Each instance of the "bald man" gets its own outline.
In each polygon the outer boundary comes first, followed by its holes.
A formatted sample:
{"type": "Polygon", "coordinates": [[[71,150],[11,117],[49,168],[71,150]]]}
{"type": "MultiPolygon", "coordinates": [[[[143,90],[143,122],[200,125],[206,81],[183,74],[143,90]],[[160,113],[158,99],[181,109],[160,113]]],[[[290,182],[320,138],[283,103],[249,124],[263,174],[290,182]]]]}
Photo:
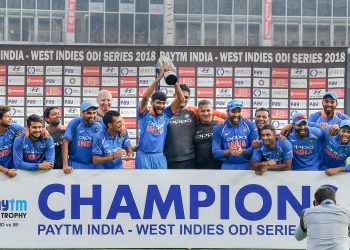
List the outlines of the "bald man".
{"type": "Polygon", "coordinates": [[[97,115],[101,118],[103,117],[105,113],[111,109],[112,103],[112,95],[110,91],[108,90],[101,90],[98,95],[97,98],[97,102],[99,106],[99,107],[97,111],[97,115]]]}

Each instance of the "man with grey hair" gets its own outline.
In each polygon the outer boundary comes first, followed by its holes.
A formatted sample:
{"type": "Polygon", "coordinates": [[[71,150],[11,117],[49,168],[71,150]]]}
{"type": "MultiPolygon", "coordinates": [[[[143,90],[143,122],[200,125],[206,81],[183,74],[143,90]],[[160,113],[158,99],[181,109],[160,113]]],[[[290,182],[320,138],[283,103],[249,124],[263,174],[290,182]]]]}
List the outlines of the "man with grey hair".
{"type": "Polygon", "coordinates": [[[307,237],[307,250],[349,250],[348,241],[348,237],[350,237],[350,210],[349,208],[336,205],[335,193],[334,189],[328,186],[319,187],[315,193],[314,207],[308,208],[302,211],[300,218],[300,224],[295,232],[295,238],[300,241],[307,237]]]}

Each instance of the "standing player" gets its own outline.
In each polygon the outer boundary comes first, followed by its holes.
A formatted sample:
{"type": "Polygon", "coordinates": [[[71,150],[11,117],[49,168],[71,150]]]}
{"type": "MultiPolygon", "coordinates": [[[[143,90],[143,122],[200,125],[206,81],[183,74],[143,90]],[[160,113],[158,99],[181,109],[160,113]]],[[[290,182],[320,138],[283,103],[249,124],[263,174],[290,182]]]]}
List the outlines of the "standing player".
{"type": "Polygon", "coordinates": [[[11,108],[8,106],[0,105],[0,171],[9,177],[13,177],[17,175],[16,170],[12,168],[13,166],[13,143],[16,136],[20,134],[25,132],[25,128],[15,123],[12,123],[10,112],[11,108]]]}
{"type": "Polygon", "coordinates": [[[241,113],[243,105],[242,103],[232,99],[227,106],[227,113],[229,118],[225,121],[223,125],[216,126],[214,130],[212,150],[214,157],[219,160],[223,161],[222,169],[227,170],[249,170],[249,161],[253,152],[252,142],[258,138],[257,128],[254,122],[245,119],[241,117],[241,113]]]}
{"type": "Polygon", "coordinates": [[[291,143],[293,147],[293,153],[292,170],[309,170],[318,171],[320,167],[321,159],[320,152],[321,154],[322,144],[324,140],[324,133],[319,128],[313,127],[309,127],[307,119],[305,115],[296,112],[292,119],[293,129],[288,137],[288,139],[291,143]]]}
{"type": "Polygon", "coordinates": [[[98,104],[93,102],[83,102],[80,107],[82,115],[82,117],[78,117],[71,120],[67,127],[64,137],[62,147],[62,153],[63,169],[64,173],[68,174],[72,172],[73,168],[78,169],[95,169],[92,159],[92,148],[93,138],[98,132],[102,130],[101,124],[95,121],[96,111],[98,108],[98,104]]]}
{"type": "Polygon", "coordinates": [[[56,107],[47,107],[44,112],[44,117],[45,121],[48,125],[46,128],[52,138],[53,138],[55,146],[55,156],[54,169],[61,169],[63,168],[62,157],[62,143],[64,135],[66,128],[65,126],[61,125],[61,115],[59,109],[56,107]]]}
{"type": "Polygon", "coordinates": [[[346,165],[346,160],[350,155],[350,120],[343,120],[340,124],[340,131],[336,136],[332,137],[327,136],[324,148],[322,154],[322,158],[321,169],[325,169],[325,173],[330,176],[337,174],[341,172],[350,172],[350,165],[346,165]]]}
{"type": "Polygon", "coordinates": [[[194,138],[194,142],[196,155],[196,169],[221,169],[222,162],[214,158],[212,151],[212,139],[214,128],[217,124],[219,122],[213,119],[213,110],[209,101],[207,100],[202,100],[198,102],[198,113],[199,123],[196,127],[194,138]]]}
{"type": "Polygon", "coordinates": [[[287,140],[281,141],[277,140],[276,132],[275,128],[271,125],[267,124],[261,128],[261,137],[263,145],[259,148],[255,149],[252,157],[250,163],[250,167],[254,170],[256,174],[261,175],[270,170],[277,171],[281,171],[290,169],[292,162],[293,155],[292,151],[292,147],[291,143],[287,140]]]}
{"type": "Polygon", "coordinates": [[[45,141],[42,135],[43,126],[43,122],[41,118],[37,115],[33,114],[27,118],[27,124],[28,130],[26,134],[23,134],[17,137],[14,142],[14,150],[13,155],[15,168],[25,170],[31,171],[40,170],[49,170],[53,168],[55,159],[54,141],[53,141],[52,137],[48,137],[45,141]]]}
{"type": "Polygon", "coordinates": [[[147,89],[144,93],[138,110],[138,120],[140,131],[140,138],[137,155],[136,156],[136,168],[141,169],[167,169],[167,164],[166,159],[163,153],[164,145],[167,132],[167,127],[172,116],[176,113],[180,106],[180,104],[184,102],[184,97],[178,83],[174,85],[176,94],[176,98],[171,104],[171,105],[165,108],[167,98],[165,93],[158,91],[154,92],[158,84],[162,78],[166,69],[165,67],[161,67],[159,76],[155,80],[147,89]],[[147,104],[151,95],[152,95],[151,108],[147,108],[147,104]]]}
{"type": "Polygon", "coordinates": [[[104,113],[103,120],[106,126],[103,130],[98,133],[93,139],[93,145],[92,149],[93,159],[93,163],[104,169],[122,169],[123,167],[121,158],[126,157],[125,159],[132,159],[133,153],[130,142],[129,137],[127,132],[123,138],[120,134],[122,127],[122,119],[119,112],[111,110],[104,113]]]}
{"type": "MultiPolygon", "coordinates": [[[[171,119],[167,128],[167,134],[164,151],[164,154],[167,160],[168,165],[168,169],[188,169],[195,168],[196,162],[196,158],[194,141],[193,139],[195,135],[195,129],[199,116],[198,108],[194,106],[187,106],[190,96],[190,91],[189,87],[185,84],[181,84],[180,87],[184,96],[185,100],[180,106],[178,111],[171,119]],[[179,134],[183,135],[180,138],[179,134]]],[[[227,114],[216,111],[213,111],[214,120],[221,121],[223,120],[221,118],[227,119],[227,114]]],[[[173,96],[176,98],[176,95],[173,96]]]]}

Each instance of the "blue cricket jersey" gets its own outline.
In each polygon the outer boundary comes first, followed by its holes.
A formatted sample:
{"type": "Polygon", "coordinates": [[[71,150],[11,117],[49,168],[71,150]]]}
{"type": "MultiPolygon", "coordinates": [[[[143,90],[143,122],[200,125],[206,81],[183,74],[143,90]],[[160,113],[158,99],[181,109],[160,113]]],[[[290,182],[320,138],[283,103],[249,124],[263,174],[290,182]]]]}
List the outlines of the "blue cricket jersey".
{"type": "Polygon", "coordinates": [[[15,138],[14,145],[14,150],[13,155],[15,168],[24,170],[33,171],[38,170],[39,163],[45,161],[54,163],[55,159],[55,148],[53,139],[50,135],[45,141],[41,135],[39,141],[35,144],[31,141],[29,135],[23,134],[15,138]]]}
{"type": "Polygon", "coordinates": [[[92,149],[93,139],[98,132],[102,131],[102,127],[100,123],[96,122],[89,126],[87,125],[82,117],[77,117],[70,121],[68,125],[65,133],[64,138],[70,141],[69,148],[69,157],[68,162],[71,167],[78,169],[95,169],[92,160],[92,149]]]}
{"type": "Polygon", "coordinates": [[[322,161],[321,166],[323,170],[330,168],[343,167],[345,166],[346,171],[350,173],[350,165],[346,165],[346,160],[350,155],[350,142],[346,144],[341,143],[339,138],[339,134],[336,135],[332,137],[327,135],[324,147],[322,153],[322,161]]]}
{"type": "MultiPolygon", "coordinates": [[[[120,137],[120,135],[118,132],[114,138],[110,135],[106,129],[102,130],[94,137],[93,141],[92,154],[94,155],[98,155],[102,157],[105,157],[109,155],[112,155],[121,149],[127,149],[132,146],[131,145],[129,137],[127,131],[124,137],[120,137]]],[[[111,161],[103,164],[98,165],[99,167],[97,168],[110,169],[123,169],[122,160],[119,158],[116,159],[111,161]]]]}
{"type": "Polygon", "coordinates": [[[318,111],[318,112],[311,114],[308,120],[308,125],[313,127],[323,122],[327,123],[329,125],[338,124],[343,120],[350,119],[348,116],[339,112],[335,112],[332,117],[327,117],[324,111],[318,111]]]}
{"type": "Polygon", "coordinates": [[[255,123],[246,119],[241,118],[238,125],[234,127],[227,118],[223,125],[216,126],[214,129],[212,145],[212,151],[214,158],[223,161],[222,169],[245,170],[249,170],[249,161],[253,152],[252,141],[258,139],[258,132],[255,123]],[[225,158],[224,155],[224,151],[230,148],[235,148],[238,144],[243,149],[248,149],[250,153],[249,155],[244,155],[242,154],[238,156],[230,155],[225,158]]]}
{"type": "Polygon", "coordinates": [[[292,145],[293,149],[293,153],[292,170],[304,170],[315,171],[319,170],[321,161],[320,155],[324,139],[324,134],[322,130],[316,127],[312,127],[308,126],[308,134],[306,138],[302,139],[297,136],[295,129],[293,129],[288,138],[292,145]]]}
{"type": "Polygon", "coordinates": [[[167,106],[161,115],[156,115],[152,108],[151,109],[147,108],[144,113],[140,113],[140,108],[138,108],[138,122],[140,130],[140,139],[138,149],[139,150],[146,153],[163,153],[164,145],[167,132],[167,127],[171,117],[175,114],[171,109],[171,106],[167,106]]]}
{"type": "Polygon", "coordinates": [[[278,164],[282,163],[293,158],[292,145],[288,140],[286,140],[280,141],[276,140],[276,144],[274,149],[270,149],[265,145],[263,144],[260,148],[254,149],[253,155],[252,156],[251,161],[258,162],[273,160],[278,164]]]}
{"type": "Polygon", "coordinates": [[[24,127],[18,124],[14,123],[13,123],[8,127],[7,128],[5,134],[0,134],[0,165],[10,169],[11,168],[13,167],[13,144],[15,139],[18,132],[25,132],[26,130],[24,127]]]}

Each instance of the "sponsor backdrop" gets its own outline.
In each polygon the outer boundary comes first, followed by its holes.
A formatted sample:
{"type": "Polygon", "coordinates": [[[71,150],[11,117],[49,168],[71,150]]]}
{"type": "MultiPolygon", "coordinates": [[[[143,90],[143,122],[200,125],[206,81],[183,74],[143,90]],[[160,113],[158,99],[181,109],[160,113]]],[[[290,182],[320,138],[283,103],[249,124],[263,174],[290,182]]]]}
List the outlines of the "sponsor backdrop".
{"type": "Polygon", "coordinates": [[[299,222],[299,215],[302,209],[312,206],[313,194],[318,187],[325,184],[331,185],[338,189],[337,200],[339,204],[350,206],[348,174],[342,174],[330,178],[322,172],[269,172],[262,176],[255,175],[253,171],[183,171],[123,171],[79,170],[67,176],[61,170],[34,172],[18,171],[18,176],[12,180],[0,174],[0,189],[12,191],[1,192],[0,203],[0,248],[159,248],[264,248],[305,249],[305,241],[299,242],[294,239],[294,233],[299,222]]]}
{"type": "MultiPolygon", "coordinates": [[[[291,115],[298,111],[308,115],[321,109],[322,94],[326,91],[335,91],[339,97],[339,111],[344,112],[345,105],[344,101],[346,86],[346,48],[281,48],[259,47],[252,48],[242,47],[160,47],[142,46],[138,47],[88,46],[16,46],[2,45],[0,49],[0,104],[7,104],[12,107],[11,114],[16,122],[23,124],[26,116],[33,114],[42,115],[45,106],[60,106],[63,114],[65,124],[80,114],[79,105],[84,100],[95,100],[100,89],[109,89],[113,96],[113,108],[118,109],[125,118],[133,144],[138,136],[136,113],[139,98],[155,78],[155,63],[160,55],[167,55],[176,65],[180,83],[187,83],[191,89],[191,97],[190,104],[195,105],[200,99],[209,99],[215,108],[225,110],[227,102],[233,98],[241,100],[244,104],[244,115],[251,119],[256,109],[262,107],[270,108],[272,124],[278,129],[289,123],[291,115]]],[[[167,93],[170,102],[173,97],[174,89],[161,82],[160,89],[167,93]]]]}

